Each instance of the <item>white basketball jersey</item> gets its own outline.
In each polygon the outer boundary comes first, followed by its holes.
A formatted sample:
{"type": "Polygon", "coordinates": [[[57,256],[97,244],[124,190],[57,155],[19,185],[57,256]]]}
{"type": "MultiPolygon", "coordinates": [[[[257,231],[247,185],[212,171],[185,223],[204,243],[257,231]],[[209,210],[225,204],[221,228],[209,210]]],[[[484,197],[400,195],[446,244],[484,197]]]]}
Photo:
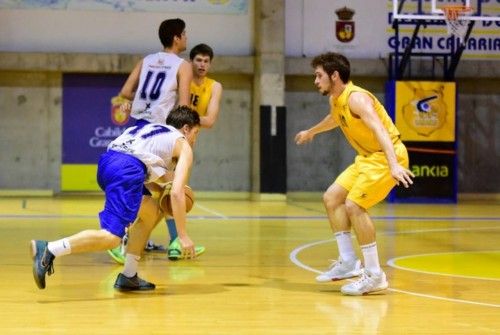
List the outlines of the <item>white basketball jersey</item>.
{"type": "Polygon", "coordinates": [[[155,123],[150,123],[137,126],[133,126],[128,128],[118,137],[108,145],[108,150],[112,150],[129,154],[137,158],[143,162],[147,168],[148,174],[146,182],[153,182],[165,174],[168,170],[173,171],[175,165],[172,161],[173,150],[177,139],[185,136],[174,127],[168,125],[155,123]]]}
{"type": "Polygon", "coordinates": [[[166,118],[175,105],[177,100],[177,75],[178,69],[183,59],[173,53],[159,52],[157,53],[148,55],[143,60],[140,76],[139,84],[133,101],[131,115],[133,118],[146,120],[152,123],[158,123],[165,124],[166,118]]]}

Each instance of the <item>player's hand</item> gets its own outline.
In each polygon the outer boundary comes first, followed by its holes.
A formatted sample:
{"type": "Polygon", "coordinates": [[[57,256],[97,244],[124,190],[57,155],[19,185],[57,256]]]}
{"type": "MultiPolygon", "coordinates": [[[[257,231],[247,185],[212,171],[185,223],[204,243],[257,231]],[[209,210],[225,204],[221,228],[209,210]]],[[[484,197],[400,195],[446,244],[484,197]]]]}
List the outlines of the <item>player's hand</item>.
{"type": "Polygon", "coordinates": [[[125,98],[120,95],[118,95],[111,98],[111,104],[114,106],[119,106],[121,112],[126,114],[129,115],[131,110],[131,102],[129,99],[125,98]]]}
{"type": "Polygon", "coordinates": [[[314,134],[313,134],[307,130],[303,130],[298,133],[297,134],[295,137],[295,142],[298,146],[299,145],[306,143],[311,142],[314,136],[314,134]]]}
{"type": "Polygon", "coordinates": [[[125,114],[130,115],[132,105],[130,101],[128,101],[120,105],[120,111],[123,113],[127,113],[125,114]]]}
{"type": "Polygon", "coordinates": [[[415,177],[413,173],[409,170],[405,168],[398,164],[395,167],[391,168],[391,173],[392,177],[396,180],[398,186],[401,182],[405,188],[407,188],[414,183],[411,179],[415,177]]]}
{"type": "Polygon", "coordinates": [[[196,256],[195,250],[195,246],[192,240],[191,240],[189,236],[185,235],[184,237],[179,236],[179,240],[181,245],[183,257],[187,259],[195,258],[196,256]]]}

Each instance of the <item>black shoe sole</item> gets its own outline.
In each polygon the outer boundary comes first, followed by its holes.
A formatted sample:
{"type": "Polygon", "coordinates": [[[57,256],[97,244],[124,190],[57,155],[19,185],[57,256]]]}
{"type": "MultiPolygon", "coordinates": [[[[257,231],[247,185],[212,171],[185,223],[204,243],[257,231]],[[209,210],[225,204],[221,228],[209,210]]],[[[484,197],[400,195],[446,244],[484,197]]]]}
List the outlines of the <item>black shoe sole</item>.
{"type": "Polygon", "coordinates": [[[30,252],[33,263],[32,267],[33,277],[36,284],[39,289],[45,289],[46,285],[40,281],[39,277],[38,276],[36,262],[35,260],[37,251],[36,241],[31,239],[30,244],[30,252]]]}
{"type": "Polygon", "coordinates": [[[155,289],[155,287],[125,287],[114,285],[114,288],[119,291],[123,292],[140,291],[150,291],[155,289]]]}

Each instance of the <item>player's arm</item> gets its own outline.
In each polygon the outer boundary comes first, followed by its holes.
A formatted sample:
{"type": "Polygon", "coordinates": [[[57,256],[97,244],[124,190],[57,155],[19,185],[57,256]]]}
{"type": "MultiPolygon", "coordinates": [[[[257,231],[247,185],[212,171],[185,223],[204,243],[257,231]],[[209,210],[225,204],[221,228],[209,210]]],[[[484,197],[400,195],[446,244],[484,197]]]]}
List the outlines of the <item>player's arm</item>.
{"type": "Polygon", "coordinates": [[[137,63],[133,70],[129,75],[126,81],[119,94],[111,99],[112,106],[119,106],[121,112],[125,113],[130,114],[131,108],[131,102],[134,98],[137,87],[139,82],[140,74],[142,66],[142,60],[137,63]]]}
{"type": "Polygon", "coordinates": [[[179,138],[175,143],[173,156],[177,158],[177,164],[175,170],[170,194],[173,218],[174,218],[179,238],[183,251],[188,258],[195,256],[194,244],[187,233],[186,226],[186,208],[184,187],[188,180],[190,171],[193,161],[193,154],[192,149],[187,140],[183,138],[179,138]]]}
{"type": "Polygon", "coordinates": [[[295,137],[295,141],[298,145],[310,142],[313,140],[314,136],[320,133],[328,131],[337,128],[338,124],[333,117],[331,113],[330,113],[322,119],[322,120],[312,127],[306,130],[300,131],[295,137]]]}
{"type": "Polygon", "coordinates": [[[179,106],[190,106],[190,86],[193,75],[192,68],[191,64],[183,60],[177,72],[178,92],[178,102],[177,102],[179,106]]]}
{"type": "Polygon", "coordinates": [[[133,100],[139,83],[140,75],[143,61],[141,60],[142,61],[138,62],[128,77],[120,92],[120,97],[122,97],[129,100],[133,100]]]}
{"type": "Polygon", "coordinates": [[[353,92],[349,98],[349,107],[352,113],[359,116],[364,123],[373,131],[386,157],[392,175],[399,185],[400,181],[406,187],[413,183],[411,179],[414,175],[398,163],[392,142],[388,133],[374,108],[373,101],[369,95],[363,92],[353,92]]]}
{"type": "Polygon", "coordinates": [[[212,128],[216,121],[217,121],[220,109],[220,102],[222,95],[222,90],[223,92],[222,85],[218,82],[214,82],[212,86],[212,90],[210,100],[207,107],[206,115],[200,118],[201,127],[208,128],[212,128]]]}

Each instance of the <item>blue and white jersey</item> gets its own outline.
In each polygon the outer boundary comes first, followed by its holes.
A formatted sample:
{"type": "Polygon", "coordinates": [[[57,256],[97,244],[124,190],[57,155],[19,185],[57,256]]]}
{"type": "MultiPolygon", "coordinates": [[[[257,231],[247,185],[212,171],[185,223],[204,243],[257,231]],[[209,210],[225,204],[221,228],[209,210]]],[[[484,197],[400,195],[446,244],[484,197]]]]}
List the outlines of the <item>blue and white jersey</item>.
{"type": "Polygon", "coordinates": [[[159,52],[145,57],[142,64],[139,83],[132,105],[131,116],[136,119],[142,119],[152,123],[157,123],[164,124],[168,115],[175,105],[177,101],[177,90],[178,86],[177,79],[177,75],[179,67],[184,60],[173,53],[159,52]]]}
{"type": "Polygon", "coordinates": [[[173,171],[176,163],[172,161],[172,156],[176,140],[185,136],[174,127],[168,125],[155,123],[150,123],[130,127],[108,145],[108,150],[112,150],[129,154],[137,158],[143,162],[147,168],[148,174],[146,182],[153,182],[162,176],[168,171],[173,171]]]}

